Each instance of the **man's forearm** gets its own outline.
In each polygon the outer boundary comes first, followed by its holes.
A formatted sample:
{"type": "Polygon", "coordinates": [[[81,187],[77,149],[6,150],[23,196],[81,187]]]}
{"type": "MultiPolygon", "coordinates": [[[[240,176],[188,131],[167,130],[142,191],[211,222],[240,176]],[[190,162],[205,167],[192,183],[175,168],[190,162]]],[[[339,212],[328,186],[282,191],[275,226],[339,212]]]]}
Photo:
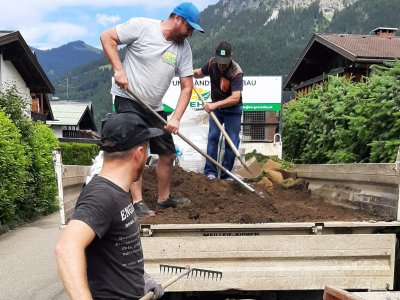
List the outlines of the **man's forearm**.
{"type": "Polygon", "coordinates": [[[71,299],[82,299],[84,300],[89,299],[93,299],[89,289],[87,281],[86,266],[84,254],[79,254],[73,251],[69,251],[66,249],[57,256],[57,262],[61,279],[65,289],[69,295],[71,299]]]}
{"type": "Polygon", "coordinates": [[[232,95],[225,99],[221,101],[215,102],[219,104],[219,109],[223,108],[227,108],[235,105],[239,103],[240,102],[240,98],[241,92],[236,92],[232,94],[232,95]]]}
{"type": "Polygon", "coordinates": [[[184,77],[180,78],[181,86],[181,92],[174,113],[172,117],[173,118],[179,121],[182,117],[187,107],[190,100],[192,94],[193,84],[193,77],[191,76],[187,76],[189,77],[184,77]]]}
{"type": "Polygon", "coordinates": [[[191,97],[192,89],[190,88],[186,88],[182,90],[176,107],[174,111],[173,117],[180,121],[187,107],[191,97]]]}
{"type": "Polygon", "coordinates": [[[101,34],[100,38],[104,52],[106,56],[110,62],[114,71],[120,71],[123,69],[121,61],[118,52],[118,42],[113,39],[111,29],[106,31],[101,34]]]}

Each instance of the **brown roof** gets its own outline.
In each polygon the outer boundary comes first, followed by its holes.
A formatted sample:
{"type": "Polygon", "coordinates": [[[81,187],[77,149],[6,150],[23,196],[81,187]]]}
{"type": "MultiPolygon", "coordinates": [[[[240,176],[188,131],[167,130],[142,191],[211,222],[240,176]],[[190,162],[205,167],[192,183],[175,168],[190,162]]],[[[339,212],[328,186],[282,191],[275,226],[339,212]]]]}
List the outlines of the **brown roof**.
{"type": "Polygon", "coordinates": [[[400,58],[400,37],[395,36],[393,37],[385,37],[373,35],[364,35],[342,34],[317,34],[317,36],[329,43],[333,44],[332,46],[340,48],[356,58],[385,58],[389,59],[400,58]]]}

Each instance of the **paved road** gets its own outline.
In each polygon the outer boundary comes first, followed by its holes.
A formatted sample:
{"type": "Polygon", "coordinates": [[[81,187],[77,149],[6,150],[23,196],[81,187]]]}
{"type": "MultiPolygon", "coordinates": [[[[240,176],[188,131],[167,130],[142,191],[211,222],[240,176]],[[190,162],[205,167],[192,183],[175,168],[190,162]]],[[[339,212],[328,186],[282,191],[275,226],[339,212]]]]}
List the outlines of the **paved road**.
{"type": "Polygon", "coordinates": [[[39,300],[58,299],[63,300],[68,299],[60,282],[55,261],[54,250],[55,245],[62,231],[59,229],[60,219],[58,212],[29,224],[4,234],[0,236],[0,299],[7,299],[30,300],[35,299],[39,300]]]}

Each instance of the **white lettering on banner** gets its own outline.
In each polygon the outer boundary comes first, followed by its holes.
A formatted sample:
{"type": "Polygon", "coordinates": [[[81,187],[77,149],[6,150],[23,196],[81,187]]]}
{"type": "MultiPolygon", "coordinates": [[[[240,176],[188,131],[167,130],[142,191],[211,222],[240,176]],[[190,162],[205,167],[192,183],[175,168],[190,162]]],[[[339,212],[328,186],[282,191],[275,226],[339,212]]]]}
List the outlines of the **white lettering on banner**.
{"type": "Polygon", "coordinates": [[[133,204],[132,203],[130,204],[122,210],[120,211],[121,217],[121,221],[123,221],[128,217],[133,214],[134,210],[133,204]]]}

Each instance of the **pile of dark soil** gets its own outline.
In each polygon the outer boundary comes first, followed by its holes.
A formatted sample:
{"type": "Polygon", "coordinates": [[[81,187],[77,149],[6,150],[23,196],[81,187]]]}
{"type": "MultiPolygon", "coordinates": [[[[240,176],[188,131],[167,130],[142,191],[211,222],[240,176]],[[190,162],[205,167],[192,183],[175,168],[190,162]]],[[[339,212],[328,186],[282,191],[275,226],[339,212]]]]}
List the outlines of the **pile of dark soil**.
{"type": "MultiPolygon", "coordinates": [[[[207,180],[203,174],[188,172],[177,166],[173,173],[171,185],[171,193],[176,196],[183,196],[188,198],[191,202],[188,206],[174,209],[168,209],[154,217],[144,218],[139,221],[143,224],[194,224],[217,223],[259,223],[282,222],[295,222],[346,221],[388,220],[382,217],[378,217],[363,211],[336,206],[319,199],[312,199],[306,182],[302,185],[296,184],[290,189],[275,185],[271,188],[266,190],[255,184],[250,185],[255,189],[263,193],[263,199],[250,192],[237,182],[221,180],[207,180]]],[[[156,169],[153,167],[145,169],[143,181],[143,198],[151,209],[155,209],[156,200],[158,195],[156,169]]]]}

